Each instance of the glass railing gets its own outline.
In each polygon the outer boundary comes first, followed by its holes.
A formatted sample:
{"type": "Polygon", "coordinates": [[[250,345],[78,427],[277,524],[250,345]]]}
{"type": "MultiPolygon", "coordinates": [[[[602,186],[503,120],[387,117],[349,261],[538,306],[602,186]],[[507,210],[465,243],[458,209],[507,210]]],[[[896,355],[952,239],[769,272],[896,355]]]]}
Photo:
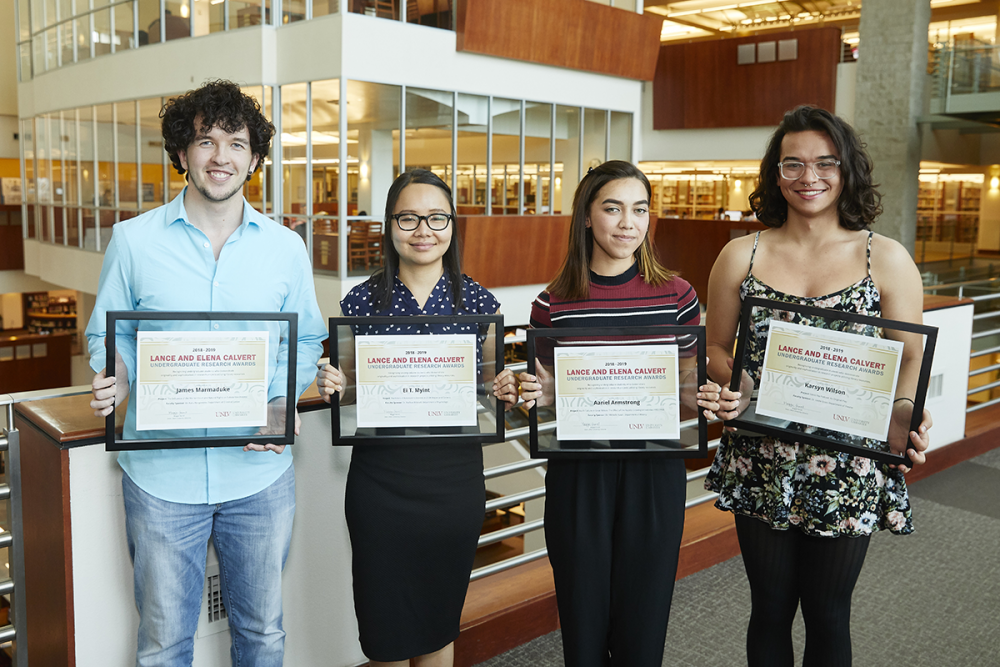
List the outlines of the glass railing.
{"type": "MultiPolygon", "coordinates": [[[[94,0],[90,2],[83,0],[16,0],[18,30],[17,47],[20,81],[29,81],[35,76],[70,64],[180,38],[194,37],[259,25],[281,26],[343,12],[449,30],[455,30],[457,0],[94,0]]],[[[628,11],[636,11],[636,0],[589,0],[628,11]]]]}
{"type": "MultiPolygon", "coordinates": [[[[95,2],[55,2],[39,0],[17,0],[19,77],[21,81],[27,81],[38,75],[70,64],[180,38],[194,37],[259,25],[280,26],[338,13],[341,9],[341,0],[165,0],[99,0],[95,2]]],[[[345,11],[374,17],[451,30],[455,24],[455,0],[346,0],[342,6],[345,11]]]]}
{"type": "Polygon", "coordinates": [[[971,113],[989,111],[1000,111],[1000,107],[995,100],[969,97],[983,94],[1000,92],[1000,47],[989,44],[978,44],[970,46],[939,45],[933,49],[929,65],[934,75],[934,86],[932,111],[939,113],[971,113]]]}

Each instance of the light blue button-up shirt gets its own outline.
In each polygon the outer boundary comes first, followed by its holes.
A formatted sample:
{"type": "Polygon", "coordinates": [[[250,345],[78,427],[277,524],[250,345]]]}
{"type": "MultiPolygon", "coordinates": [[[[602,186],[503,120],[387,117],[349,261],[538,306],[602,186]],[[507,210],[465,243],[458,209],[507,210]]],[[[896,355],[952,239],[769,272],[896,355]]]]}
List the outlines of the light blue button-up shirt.
{"type": "MultiPolygon", "coordinates": [[[[92,368],[97,372],[107,365],[105,345],[106,311],[241,311],[298,313],[297,397],[312,383],[327,332],[317,304],[311,267],[302,238],[261,214],[244,201],[243,222],[228,239],[216,262],[209,238],[190,222],[183,205],[186,189],[169,204],[115,225],[104,259],[95,307],[87,329],[92,368]]],[[[292,464],[291,446],[282,453],[244,451],[239,447],[121,451],[117,461],[137,486],[156,497],[178,503],[218,503],[254,495],[274,482],[292,464]]],[[[117,323],[116,348],[127,366],[129,384],[134,390],[136,350],[135,331],[172,329],[197,330],[269,330],[269,400],[287,394],[286,345],[281,339],[285,323],[265,322],[239,323],[209,320],[181,322],[145,320],[117,323]]],[[[216,433],[205,429],[143,432],[159,438],[208,436],[216,433]]],[[[124,427],[124,438],[136,439],[134,400],[129,402],[124,427]]],[[[240,433],[253,434],[253,427],[240,433]]]]}

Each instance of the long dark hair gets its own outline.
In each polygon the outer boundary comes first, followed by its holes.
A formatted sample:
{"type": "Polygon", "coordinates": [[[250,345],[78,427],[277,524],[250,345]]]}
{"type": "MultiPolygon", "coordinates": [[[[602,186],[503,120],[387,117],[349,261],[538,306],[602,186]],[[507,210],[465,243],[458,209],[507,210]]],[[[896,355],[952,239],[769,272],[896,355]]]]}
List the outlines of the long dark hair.
{"type": "Polygon", "coordinates": [[[840,170],[843,187],[838,200],[838,211],[840,226],[855,231],[864,229],[873,224],[882,211],[881,196],[872,180],[873,163],[857,133],[848,123],[826,110],[813,106],[803,105],[785,113],[783,120],[770,139],[761,165],[756,188],[749,198],[750,207],[762,223],[770,227],[781,227],[787,220],[788,205],[778,185],[782,141],[786,134],[807,131],[824,132],[832,140],[841,161],[840,170]]]}
{"type": "MultiPolygon", "coordinates": [[[[587,173],[577,187],[573,201],[567,254],[557,275],[547,287],[547,291],[565,300],[581,300],[589,298],[590,288],[590,264],[593,247],[593,232],[586,224],[590,208],[602,188],[610,182],[622,179],[637,179],[645,186],[648,201],[652,201],[651,186],[645,174],[634,165],[626,161],[614,160],[602,164],[587,173]]],[[[639,270],[647,284],[658,286],[667,282],[676,274],[663,267],[658,260],[647,229],[645,237],[636,252],[639,270]]]]}
{"type": "Polygon", "coordinates": [[[461,249],[456,217],[456,211],[450,187],[439,177],[431,171],[423,169],[412,169],[398,176],[389,189],[386,202],[382,242],[384,262],[382,267],[376,270],[368,280],[369,289],[377,312],[388,310],[391,305],[394,281],[399,267],[399,256],[392,239],[392,225],[396,224],[390,216],[394,213],[399,196],[406,187],[412,184],[424,184],[436,186],[445,194],[449,203],[451,214],[452,235],[450,244],[442,259],[445,273],[451,282],[452,300],[455,312],[462,310],[464,286],[460,264],[461,249]]]}

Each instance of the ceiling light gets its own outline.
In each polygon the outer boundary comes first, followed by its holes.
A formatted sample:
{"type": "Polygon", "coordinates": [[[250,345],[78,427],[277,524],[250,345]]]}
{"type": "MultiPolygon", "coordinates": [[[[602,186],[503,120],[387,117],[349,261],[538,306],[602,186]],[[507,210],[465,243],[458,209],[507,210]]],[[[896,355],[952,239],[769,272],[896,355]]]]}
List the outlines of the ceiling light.
{"type": "Polygon", "coordinates": [[[698,9],[688,10],[680,12],[674,12],[667,14],[668,18],[678,17],[691,15],[700,13],[704,10],[698,9]]]}

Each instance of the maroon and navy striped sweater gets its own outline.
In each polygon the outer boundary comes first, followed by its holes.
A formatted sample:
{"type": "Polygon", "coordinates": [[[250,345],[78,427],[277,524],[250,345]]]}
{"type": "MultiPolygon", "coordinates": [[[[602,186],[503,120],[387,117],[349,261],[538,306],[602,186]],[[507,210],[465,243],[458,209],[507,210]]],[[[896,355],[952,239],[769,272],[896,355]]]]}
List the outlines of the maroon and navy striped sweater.
{"type": "MultiPolygon", "coordinates": [[[[681,325],[694,326],[700,324],[700,313],[697,295],[688,282],[678,277],[658,287],[647,284],[640,275],[637,262],[626,272],[618,276],[608,277],[591,273],[590,298],[583,300],[565,301],[551,295],[546,291],[538,295],[532,304],[530,324],[533,328],[604,327],[624,327],[681,325]]],[[[695,338],[686,336],[678,339],[681,356],[694,355],[695,338]]],[[[536,353],[542,363],[547,365],[551,363],[551,348],[540,341],[536,353]]],[[[639,338],[629,337],[627,343],[638,344],[652,342],[674,342],[673,337],[639,338]]],[[[583,340],[557,339],[557,345],[579,344],[583,340]]],[[[622,344],[624,339],[607,340],[605,344],[622,344]]],[[[589,337],[587,343],[601,342],[589,337]]]]}

